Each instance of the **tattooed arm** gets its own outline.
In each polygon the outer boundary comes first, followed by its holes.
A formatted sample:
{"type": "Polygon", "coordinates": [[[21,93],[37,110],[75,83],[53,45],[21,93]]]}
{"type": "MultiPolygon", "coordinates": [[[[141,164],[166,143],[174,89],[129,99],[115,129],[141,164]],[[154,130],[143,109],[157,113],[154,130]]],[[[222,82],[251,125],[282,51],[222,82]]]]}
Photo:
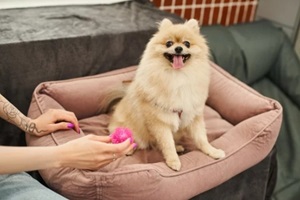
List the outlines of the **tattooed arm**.
{"type": "Polygon", "coordinates": [[[26,117],[21,113],[20,113],[18,109],[17,109],[5,98],[0,94],[0,117],[11,123],[12,123],[20,128],[25,131],[28,129],[28,124],[30,123],[30,119],[26,117]]]}
{"type": "MultiPolygon", "coordinates": [[[[10,147],[0,146],[0,174],[16,173],[23,171],[29,171],[57,167],[69,167],[83,169],[97,169],[111,162],[116,158],[123,156],[137,146],[129,140],[119,144],[111,144],[111,138],[108,136],[97,136],[91,134],[71,141],[59,146],[37,147],[10,147]]],[[[73,113],[62,110],[50,110],[35,119],[31,119],[25,116],[5,98],[0,93],[0,117],[14,124],[23,130],[31,134],[38,135],[38,136],[50,133],[59,129],[67,129],[74,128],[78,133],[79,131],[78,121],[73,113]]]]}
{"type": "Polygon", "coordinates": [[[0,93],[0,117],[11,123],[15,125],[24,131],[30,134],[40,136],[47,134],[59,129],[65,129],[74,128],[79,133],[79,127],[78,122],[74,114],[74,113],[61,110],[57,110],[51,109],[36,119],[31,119],[22,114],[17,108],[13,105],[4,97],[0,93]]]}

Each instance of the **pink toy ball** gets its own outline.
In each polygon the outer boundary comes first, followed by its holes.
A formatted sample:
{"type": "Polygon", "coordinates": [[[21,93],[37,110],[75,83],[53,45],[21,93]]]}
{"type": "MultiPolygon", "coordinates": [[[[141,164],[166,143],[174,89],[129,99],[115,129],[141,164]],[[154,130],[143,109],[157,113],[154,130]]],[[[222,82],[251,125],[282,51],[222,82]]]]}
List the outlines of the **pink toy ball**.
{"type": "Polygon", "coordinates": [[[130,138],[130,143],[133,143],[134,139],[133,140],[132,132],[129,128],[119,127],[117,128],[116,128],[114,132],[110,134],[111,140],[112,143],[115,144],[121,143],[125,141],[129,138],[130,138]]]}

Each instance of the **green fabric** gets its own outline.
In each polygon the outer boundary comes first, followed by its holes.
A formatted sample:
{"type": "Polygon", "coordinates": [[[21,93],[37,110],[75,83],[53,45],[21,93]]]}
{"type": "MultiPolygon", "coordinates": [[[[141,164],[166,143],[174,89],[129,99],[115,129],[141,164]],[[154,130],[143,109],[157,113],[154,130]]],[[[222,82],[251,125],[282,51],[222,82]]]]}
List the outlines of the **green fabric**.
{"type": "Polygon", "coordinates": [[[299,109],[300,107],[300,75],[299,64],[300,66],[299,60],[291,44],[286,37],[283,37],[283,41],[280,53],[277,56],[276,62],[274,66],[273,65],[273,70],[270,71],[270,76],[273,81],[288,95],[291,100],[295,102],[299,109]]]}
{"type": "Polygon", "coordinates": [[[210,27],[203,27],[202,32],[206,37],[211,50],[212,60],[229,72],[231,74],[252,87],[264,95],[277,100],[283,105],[283,121],[279,136],[276,143],[278,166],[278,174],[276,186],[272,198],[275,200],[290,200],[299,199],[300,195],[300,112],[300,62],[290,42],[282,30],[274,26],[269,21],[259,21],[257,22],[227,27],[216,26],[210,27]]]}
{"type": "Polygon", "coordinates": [[[300,128],[300,124],[298,119],[300,119],[300,114],[299,107],[291,101],[291,99],[276,85],[269,78],[265,78],[257,82],[251,86],[255,89],[264,95],[276,99],[280,102],[283,107],[283,120],[281,130],[278,138],[276,147],[277,151],[278,172],[277,183],[273,196],[274,199],[283,200],[289,200],[298,199],[295,197],[300,197],[300,175],[299,171],[300,163],[300,158],[299,154],[300,146],[300,136],[299,132],[300,128]]]}
{"type": "Polygon", "coordinates": [[[246,74],[247,70],[244,68],[245,66],[242,52],[239,46],[230,32],[227,28],[220,26],[212,26],[208,27],[204,27],[200,30],[205,37],[208,41],[208,46],[214,51],[211,51],[211,58],[214,62],[219,64],[223,68],[227,71],[235,76],[241,80],[245,82],[246,80],[246,74]]]}
{"type": "Polygon", "coordinates": [[[282,34],[275,28],[266,22],[257,22],[249,24],[228,27],[236,41],[239,45],[243,53],[246,71],[246,83],[250,84],[264,77],[270,71],[272,67],[275,62],[280,50],[282,42],[282,34]]]}

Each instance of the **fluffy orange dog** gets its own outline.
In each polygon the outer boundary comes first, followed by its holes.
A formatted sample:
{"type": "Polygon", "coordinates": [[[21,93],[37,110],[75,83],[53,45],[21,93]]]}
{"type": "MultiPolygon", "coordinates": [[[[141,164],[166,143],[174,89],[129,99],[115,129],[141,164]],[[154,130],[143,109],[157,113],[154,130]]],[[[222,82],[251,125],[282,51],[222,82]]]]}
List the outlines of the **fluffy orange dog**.
{"type": "Polygon", "coordinates": [[[224,151],[215,148],[208,142],[206,132],[203,113],[205,104],[208,94],[210,77],[209,54],[209,50],[205,40],[199,33],[199,26],[197,21],[192,19],[183,24],[173,24],[169,19],[164,19],[159,26],[159,30],[152,38],[147,45],[133,81],[128,88],[125,95],[116,107],[110,122],[109,127],[110,133],[117,127],[127,127],[132,130],[135,141],[140,149],[144,149],[150,147],[158,148],[162,153],[168,166],[174,170],[178,171],[181,167],[181,163],[177,152],[185,151],[183,147],[177,143],[184,134],[191,137],[195,143],[196,147],[206,154],[216,159],[224,157],[225,155],[224,151]]]}

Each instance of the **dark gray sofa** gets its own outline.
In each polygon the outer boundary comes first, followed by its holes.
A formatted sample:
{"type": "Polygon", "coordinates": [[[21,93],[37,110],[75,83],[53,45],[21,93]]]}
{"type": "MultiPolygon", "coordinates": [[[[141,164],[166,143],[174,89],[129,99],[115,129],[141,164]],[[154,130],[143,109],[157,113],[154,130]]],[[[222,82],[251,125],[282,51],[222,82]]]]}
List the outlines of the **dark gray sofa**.
{"type": "MultiPolygon", "coordinates": [[[[156,23],[167,16],[174,22],[182,22],[183,20],[174,15],[160,11],[145,1],[135,1],[110,5],[57,7],[28,9],[4,10],[0,12],[0,92],[25,114],[27,112],[33,90],[39,83],[50,80],[59,80],[92,75],[137,64],[147,41],[156,30],[156,23]]],[[[261,80],[265,77],[273,76],[270,69],[277,68],[273,65],[281,50],[289,51],[289,44],[281,31],[273,27],[267,22],[259,22],[242,26],[226,28],[218,26],[214,27],[202,27],[202,33],[207,37],[212,53],[212,60],[241,80],[254,87],[260,89],[255,82],[261,80]],[[257,55],[250,54],[251,59],[248,59],[247,49],[245,50],[243,44],[248,41],[243,39],[244,35],[257,33],[259,37],[254,37],[251,43],[254,53],[261,55],[268,55],[273,50],[274,55],[267,59],[267,56],[262,56],[259,62],[248,63],[257,55]],[[267,42],[260,37],[268,37],[274,33],[277,50],[267,42]],[[269,27],[267,32],[260,32],[262,27],[269,27]],[[259,71],[258,79],[253,73],[259,71]],[[256,47],[253,42],[258,39],[256,47]],[[261,54],[256,48],[260,46],[261,54]],[[247,66],[260,67],[255,69],[247,66]]],[[[192,199],[267,199],[271,197],[276,180],[277,173],[276,150],[274,149],[263,161],[221,185],[192,199]]],[[[0,145],[26,145],[23,132],[1,120],[0,125],[1,134],[0,145]]],[[[286,142],[278,142],[279,159],[279,177],[288,172],[280,170],[287,170],[282,167],[286,157],[282,151],[286,142]]],[[[290,121],[285,120],[283,130],[297,129],[297,125],[291,125],[290,121]]],[[[42,180],[36,172],[31,174],[42,182],[42,180]]],[[[299,115],[299,107],[291,107],[299,115]]],[[[297,68],[299,64],[297,60],[293,66],[297,68]]],[[[286,137],[290,136],[290,131],[286,131],[286,137]]],[[[273,98],[276,98],[278,93],[274,92],[273,98]]],[[[286,184],[284,181],[278,184],[286,184]]]]}
{"type": "Polygon", "coordinates": [[[220,26],[205,27],[201,30],[208,40],[212,55],[212,60],[234,76],[252,87],[264,95],[270,97],[279,101],[283,107],[283,121],[281,130],[276,144],[278,168],[276,187],[272,197],[279,200],[292,200],[300,198],[300,158],[298,154],[300,151],[300,123],[298,122],[300,118],[300,63],[298,58],[289,39],[281,29],[273,26],[271,22],[262,20],[257,22],[232,26],[227,28],[220,26]]]}

